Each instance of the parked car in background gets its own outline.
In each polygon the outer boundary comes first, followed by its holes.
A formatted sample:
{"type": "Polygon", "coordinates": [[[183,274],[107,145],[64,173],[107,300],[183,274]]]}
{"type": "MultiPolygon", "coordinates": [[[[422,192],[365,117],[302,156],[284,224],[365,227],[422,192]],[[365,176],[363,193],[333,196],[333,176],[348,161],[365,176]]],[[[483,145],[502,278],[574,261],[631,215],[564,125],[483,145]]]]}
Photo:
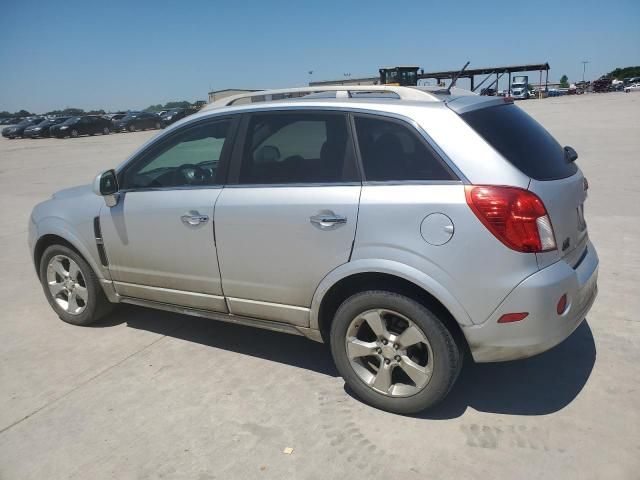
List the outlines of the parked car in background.
{"type": "Polygon", "coordinates": [[[609,92],[612,84],[612,79],[607,77],[602,77],[592,82],[593,93],[600,93],[609,92]]]}
{"type": "Polygon", "coordinates": [[[165,127],[195,112],[191,111],[193,110],[182,108],[175,108],[169,110],[162,115],[161,118],[162,123],[165,127]]]}
{"type": "Polygon", "coordinates": [[[42,138],[51,136],[50,131],[51,127],[62,123],[68,120],[71,117],[55,117],[57,118],[47,119],[40,123],[35,125],[32,125],[26,128],[23,135],[26,138],[42,138]]]}
{"type": "Polygon", "coordinates": [[[496,89],[492,88],[483,88],[481,92],[481,95],[486,96],[496,96],[496,89]]]}
{"type": "Polygon", "coordinates": [[[111,131],[114,132],[118,132],[118,127],[117,129],[116,123],[127,115],[127,113],[116,113],[112,114],[109,114],[102,116],[107,119],[111,122],[111,131]]]}
{"type": "MultiPolygon", "coordinates": [[[[68,324],[91,325],[109,312],[111,302],[121,302],[303,335],[328,343],[338,371],[354,394],[375,407],[407,415],[435,405],[447,395],[459,375],[466,351],[479,363],[513,360],[541,353],[564,341],[583,322],[597,295],[598,255],[589,238],[584,212],[588,184],[576,163],[576,150],[562,146],[539,124],[510,100],[428,89],[384,86],[376,99],[371,86],[322,87],[339,98],[251,102],[267,96],[317,92],[318,87],[258,92],[225,98],[156,136],[117,168],[97,174],[92,185],[69,188],[34,207],[29,223],[28,244],[43,291],[54,312],[68,324]],[[367,93],[367,103],[358,102],[351,92],[367,93]],[[400,97],[389,102],[389,90],[400,97]],[[232,105],[238,100],[247,100],[249,105],[232,105]]],[[[244,329],[245,342],[251,342],[252,330],[244,329]]]]}
{"type": "Polygon", "coordinates": [[[24,131],[27,127],[38,124],[44,121],[46,117],[31,117],[26,119],[25,119],[15,125],[7,127],[2,130],[2,136],[11,139],[23,137],[24,131]]]}
{"type": "Polygon", "coordinates": [[[128,131],[133,132],[137,130],[156,129],[162,128],[162,122],[160,118],[157,114],[149,112],[131,112],[114,123],[114,131],[128,131]]]}
{"type": "Polygon", "coordinates": [[[113,122],[114,121],[119,120],[128,114],[126,113],[111,113],[103,115],[103,118],[105,118],[113,122]]]}
{"type": "Polygon", "coordinates": [[[71,117],[61,124],[55,125],[50,128],[50,136],[60,138],[70,137],[75,138],[82,135],[89,135],[100,134],[107,135],[111,132],[112,126],[110,121],[100,116],[87,115],[85,116],[79,116],[71,117]]]}
{"type": "Polygon", "coordinates": [[[629,85],[624,88],[624,91],[627,93],[638,91],[640,91],[640,83],[635,83],[629,85]]]}

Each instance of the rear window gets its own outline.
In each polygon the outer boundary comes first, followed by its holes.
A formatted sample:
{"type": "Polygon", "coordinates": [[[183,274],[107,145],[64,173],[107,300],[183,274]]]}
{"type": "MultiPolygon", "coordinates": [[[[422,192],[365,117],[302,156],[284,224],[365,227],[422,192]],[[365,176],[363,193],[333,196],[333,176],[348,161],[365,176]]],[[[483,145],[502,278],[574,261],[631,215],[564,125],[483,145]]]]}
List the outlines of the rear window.
{"type": "Polygon", "coordinates": [[[575,163],[568,163],[565,158],[564,150],[561,146],[544,128],[525,112],[513,104],[508,104],[479,109],[464,113],[460,116],[480,135],[504,157],[523,173],[536,180],[551,180],[569,177],[578,171],[575,163]]]}

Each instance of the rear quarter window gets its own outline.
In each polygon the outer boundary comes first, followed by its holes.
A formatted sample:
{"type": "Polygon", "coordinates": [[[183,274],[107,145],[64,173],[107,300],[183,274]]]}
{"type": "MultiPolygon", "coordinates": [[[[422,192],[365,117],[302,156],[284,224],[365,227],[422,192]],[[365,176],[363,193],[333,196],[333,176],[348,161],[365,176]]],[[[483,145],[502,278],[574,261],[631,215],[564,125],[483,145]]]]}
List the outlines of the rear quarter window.
{"type": "Polygon", "coordinates": [[[527,176],[537,180],[554,180],[568,177],[576,173],[577,165],[566,161],[564,150],[549,132],[525,112],[515,105],[507,104],[474,110],[461,114],[462,119],[470,126],[507,160],[527,176]]]}

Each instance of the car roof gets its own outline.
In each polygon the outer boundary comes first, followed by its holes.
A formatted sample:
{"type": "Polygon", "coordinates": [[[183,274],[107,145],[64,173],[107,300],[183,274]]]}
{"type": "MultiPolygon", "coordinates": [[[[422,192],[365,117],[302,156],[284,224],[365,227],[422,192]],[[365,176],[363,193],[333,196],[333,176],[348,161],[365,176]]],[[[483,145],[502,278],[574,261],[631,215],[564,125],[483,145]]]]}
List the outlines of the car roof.
{"type": "MultiPolygon", "coordinates": [[[[454,87],[450,92],[440,87],[402,87],[360,86],[356,89],[348,86],[341,88],[354,92],[363,92],[350,97],[328,98],[324,95],[314,95],[314,93],[339,91],[334,87],[330,90],[310,88],[314,91],[307,96],[232,105],[224,105],[224,99],[206,106],[197,113],[172,125],[170,129],[201,118],[233,113],[305,109],[348,110],[370,112],[382,112],[410,116],[409,110],[416,108],[449,108],[460,114],[475,109],[512,102],[511,98],[501,97],[481,96],[467,90],[454,87]],[[388,94],[400,89],[405,90],[409,89],[422,93],[406,95],[404,99],[388,94]],[[379,92],[379,95],[364,95],[369,92],[379,92]]],[[[280,95],[283,90],[253,92],[228,98],[232,100],[254,96],[280,95]]],[[[304,89],[291,89],[296,93],[304,89]]]]}
{"type": "Polygon", "coordinates": [[[218,100],[204,107],[199,113],[215,111],[219,113],[233,111],[292,108],[296,106],[318,107],[347,109],[352,108],[365,108],[374,110],[413,106],[436,107],[459,105],[465,105],[466,110],[497,102],[495,99],[481,96],[471,91],[454,87],[450,89],[434,86],[405,87],[384,85],[329,85],[317,87],[305,87],[247,92],[218,100]]]}

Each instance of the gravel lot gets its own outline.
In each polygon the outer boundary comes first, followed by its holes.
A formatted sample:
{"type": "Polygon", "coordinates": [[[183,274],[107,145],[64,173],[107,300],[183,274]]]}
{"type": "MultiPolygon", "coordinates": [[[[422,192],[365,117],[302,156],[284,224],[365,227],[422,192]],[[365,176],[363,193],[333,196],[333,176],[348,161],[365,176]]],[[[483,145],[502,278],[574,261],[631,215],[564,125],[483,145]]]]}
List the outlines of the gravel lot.
{"type": "Polygon", "coordinates": [[[27,251],[27,220],[32,206],[62,188],[91,181],[99,169],[115,166],[155,131],[64,140],[0,140],[0,302],[4,308],[0,325],[0,479],[182,478],[186,479],[381,478],[581,478],[632,479],[640,476],[640,322],[640,212],[640,94],[616,93],[521,102],[522,106],[555,134],[562,144],[574,145],[591,188],[586,213],[591,237],[600,254],[600,295],[586,322],[565,342],[542,356],[512,363],[475,365],[469,361],[448,400],[434,411],[415,417],[403,417],[371,409],[350,396],[332,364],[327,348],[303,338],[134,307],[122,307],[104,323],[86,329],[59,322],[43,296],[27,251]]]}

